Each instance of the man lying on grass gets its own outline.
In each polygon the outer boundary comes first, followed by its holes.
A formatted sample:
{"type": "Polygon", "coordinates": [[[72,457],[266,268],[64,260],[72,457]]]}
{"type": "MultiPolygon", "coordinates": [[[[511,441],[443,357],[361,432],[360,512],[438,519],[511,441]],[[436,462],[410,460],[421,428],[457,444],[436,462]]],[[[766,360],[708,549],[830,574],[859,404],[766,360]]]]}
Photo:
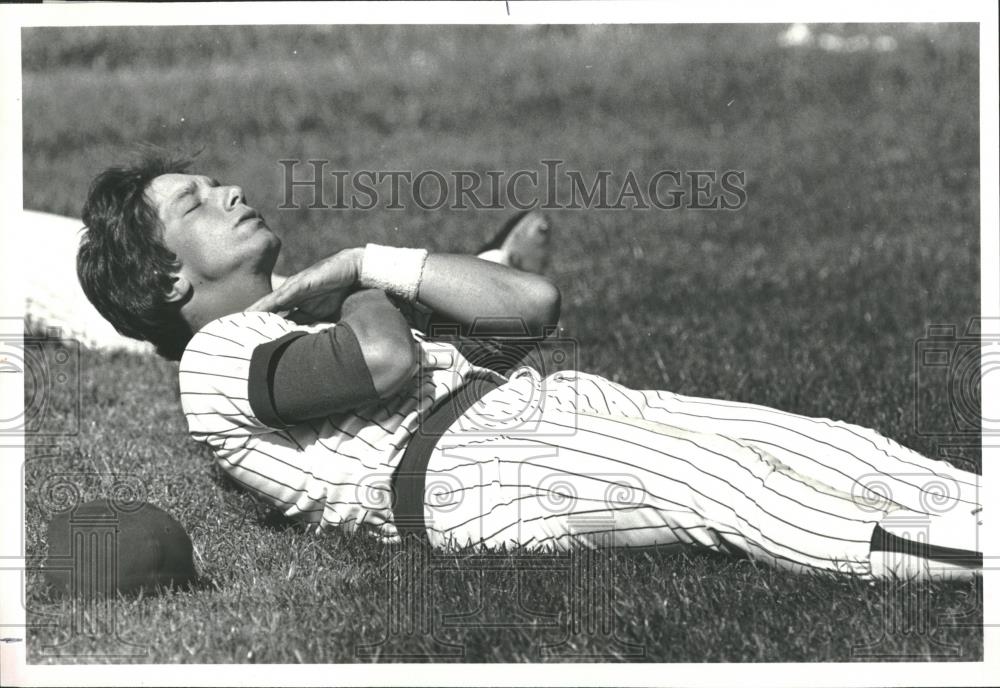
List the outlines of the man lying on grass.
{"type": "MultiPolygon", "coordinates": [[[[282,244],[238,188],[187,172],[187,165],[153,156],[133,166],[106,170],[95,179],[83,213],[87,230],[78,255],[78,277],[94,306],[123,334],[152,342],[164,357],[178,360],[181,401],[193,439],[209,444],[228,476],[293,519],[392,541],[411,533],[440,549],[470,546],[523,551],[605,546],[694,546],[744,556],[796,571],[849,573],[864,577],[968,578],[979,569],[977,475],[920,455],[866,428],[742,403],[685,397],[671,392],[632,390],[592,374],[568,370],[544,376],[531,367],[500,370],[469,361],[458,342],[427,337],[433,322],[451,323],[464,333],[476,322],[522,322],[527,337],[540,337],[559,317],[560,291],[542,276],[478,258],[375,245],[341,251],[272,288],[272,271],[282,244]]],[[[531,213],[519,221],[537,229],[546,220],[531,213]]]]}

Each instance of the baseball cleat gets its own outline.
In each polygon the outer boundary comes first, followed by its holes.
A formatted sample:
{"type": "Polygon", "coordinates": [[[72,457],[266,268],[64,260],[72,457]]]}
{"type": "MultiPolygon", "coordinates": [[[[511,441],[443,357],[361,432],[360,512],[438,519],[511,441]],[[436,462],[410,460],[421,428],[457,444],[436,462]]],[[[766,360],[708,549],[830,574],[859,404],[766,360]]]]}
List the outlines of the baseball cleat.
{"type": "Polygon", "coordinates": [[[551,224],[546,216],[538,211],[524,211],[510,218],[488,244],[482,249],[480,257],[525,271],[540,274],[548,268],[551,256],[551,239],[552,233],[551,224]]]}

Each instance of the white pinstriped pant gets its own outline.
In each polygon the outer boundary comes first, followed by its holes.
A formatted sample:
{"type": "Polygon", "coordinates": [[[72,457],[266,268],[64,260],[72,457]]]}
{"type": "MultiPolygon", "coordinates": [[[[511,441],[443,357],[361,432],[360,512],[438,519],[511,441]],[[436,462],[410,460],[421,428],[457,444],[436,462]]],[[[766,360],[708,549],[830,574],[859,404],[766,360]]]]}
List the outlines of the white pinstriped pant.
{"type": "Polygon", "coordinates": [[[472,544],[486,547],[565,550],[573,547],[694,545],[750,557],[796,571],[840,571],[871,577],[870,542],[874,526],[892,519],[910,524],[911,530],[932,529],[934,544],[976,550],[977,475],[920,455],[866,428],[828,420],[809,418],[750,404],[685,397],[667,392],[631,390],[595,375],[566,371],[543,378],[532,368],[515,370],[509,382],[477,402],[440,440],[428,464],[425,511],[431,545],[447,548],[472,544]]]}

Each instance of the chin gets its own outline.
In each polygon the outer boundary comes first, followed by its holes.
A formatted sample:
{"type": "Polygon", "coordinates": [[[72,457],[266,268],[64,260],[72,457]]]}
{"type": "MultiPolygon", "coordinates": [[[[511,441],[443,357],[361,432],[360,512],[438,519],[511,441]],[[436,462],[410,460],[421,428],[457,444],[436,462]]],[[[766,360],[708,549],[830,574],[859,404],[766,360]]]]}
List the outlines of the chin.
{"type": "Polygon", "coordinates": [[[264,268],[271,271],[277,261],[282,245],[281,239],[268,228],[260,232],[261,242],[257,263],[259,267],[264,268]]]}

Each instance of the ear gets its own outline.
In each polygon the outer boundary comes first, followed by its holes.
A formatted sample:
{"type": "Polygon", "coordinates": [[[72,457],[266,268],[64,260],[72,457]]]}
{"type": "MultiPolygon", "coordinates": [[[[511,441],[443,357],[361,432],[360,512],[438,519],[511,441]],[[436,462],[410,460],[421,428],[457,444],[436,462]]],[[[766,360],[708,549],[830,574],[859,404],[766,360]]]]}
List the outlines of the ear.
{"type": "Polygon", "coordinates": [[[185,299],[191,289],[191,283],[182,275],[178,274],[173,277],[173,283],[171,289],[166,295],[166,301],[172,303],[185,299]]]}

